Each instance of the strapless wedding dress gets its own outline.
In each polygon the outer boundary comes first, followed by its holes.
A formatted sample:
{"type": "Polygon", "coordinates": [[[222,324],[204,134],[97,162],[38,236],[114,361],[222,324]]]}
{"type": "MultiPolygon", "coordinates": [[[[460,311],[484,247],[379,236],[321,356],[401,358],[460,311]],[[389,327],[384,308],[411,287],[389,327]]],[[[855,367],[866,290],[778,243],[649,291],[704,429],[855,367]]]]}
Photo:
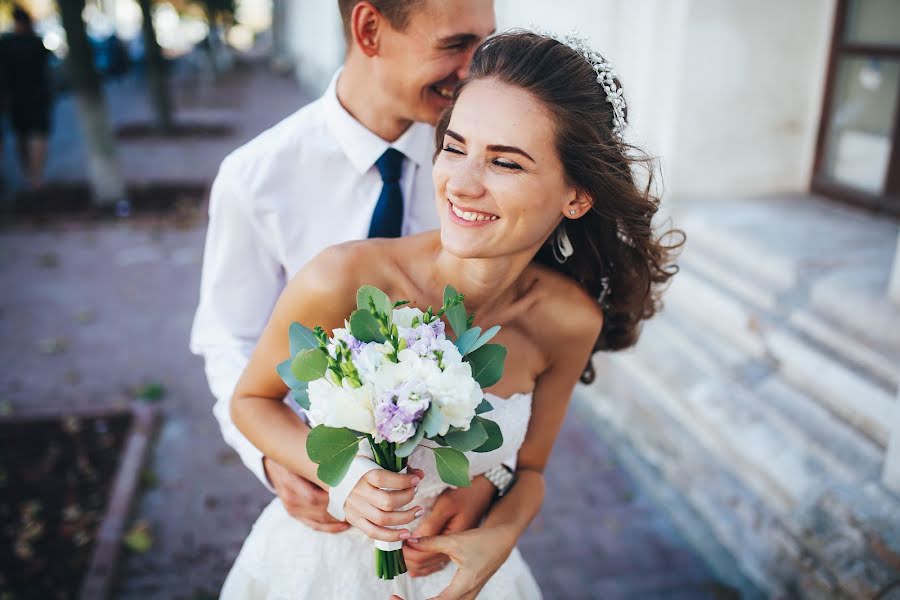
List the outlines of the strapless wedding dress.
{"type": "MultiPolygon", "coordinates": [[[[338,534],[314,531],[288,515],[277,497],[265,509],[254,525],[221,590],[221,600],[388,600],[391,594],[397,594],[406,600],[420,600],[438,595],[450,582],[457,568],[452,562],[442,570],[429,576],[414,578],[404,574],[391,581],[379,580],[375,574],[373,541],[355,527],[338,534]]],[[[531,412],[531,394],[521,393],[506,399],[487,394],[494,410],[484,415],[498,423],[504,436],[503,446],[489,453],[467,453],[471,476],[476,476],[503,462],[514,461],[525,436],[531,412]]],[[[540,600],[541,593],[529,569],[518,550],[514,549],[510,556],[483,588],[479,600],[540,600]]],[[[409,464],[426,472],[414,501],[428,511],[442,491],[448,487],[438,476],[432,452],[425,448],[417,448],[410,457],[409,464]]],[[[409,526],[414,532],[417,520],[409,526]]]]}

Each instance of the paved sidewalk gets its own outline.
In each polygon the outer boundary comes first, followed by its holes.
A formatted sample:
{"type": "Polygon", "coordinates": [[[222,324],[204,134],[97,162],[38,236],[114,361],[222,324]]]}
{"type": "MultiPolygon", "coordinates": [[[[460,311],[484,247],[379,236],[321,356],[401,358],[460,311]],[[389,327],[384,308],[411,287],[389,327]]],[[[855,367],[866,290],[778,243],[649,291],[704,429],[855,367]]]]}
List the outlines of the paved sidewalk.
{"type": "MultiPolygon", "coordinates": [[[[149,522],[154,542],[149,552],[126,556],[119,599],[198,600],[215,596],[252,522],[271,497],[223,442],[211,413],[212,401],[203,373],[202,362],[187,351],[189,329],[196,302],[205,225],[202,213],[178,218],[143,218],[124,222],[0,230],[0,365],[0,401],[4,410],[23,411],[38,407],[105,406],[127,403],[147,383],[161,383],[167,391],[160,401],[165,417],[135,517],[149,522]]],[[[592,598],[621,599],[721,598],[712,575],[681,538],[669,520],[641,494],[614,462],[613,455],[577,411],[571,411],[548,469],[547,502],[520,545],[548,599],[592,598]]],[[[253,87],[235,92],[243,140],[297,108],[296,90],[286,81],[257,73],[247,80],[253,87]]],[[[230,148],[221,143],[208,149],[200,167],[211,178],[217,162],[230,148]]],[[[149,152],[150,168],[158,169],[157,155],[149,152]]]]}

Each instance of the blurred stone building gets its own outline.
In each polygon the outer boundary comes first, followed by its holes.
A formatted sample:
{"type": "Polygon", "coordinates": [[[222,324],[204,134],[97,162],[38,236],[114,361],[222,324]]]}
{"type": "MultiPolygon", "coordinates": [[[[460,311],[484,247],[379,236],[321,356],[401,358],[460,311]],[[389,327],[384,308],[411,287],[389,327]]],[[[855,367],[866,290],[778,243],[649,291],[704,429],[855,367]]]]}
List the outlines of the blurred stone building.
{"type": "MultiPolygon", "coordinates": [[[[689,235],[679,273],[668,293],[664,312],[648,323],[637,349],[598,358],[598,384],[579,391],[579,401],[595,409],[602,433],[616,440],[622,462],[669,510],[723,579],[746,591],[812,598],[868,598],[900,595],[900,245],[900,3],[895,0],[814,0],[739,2],[712,0],[496,0],[499,30],[532,25],[564,33],[576,25],[617,67],[629,102],[632,140],[661,158],[667,215],[689,235]]],[[[299,78],[312,93],[321,93],[342,57],[343,44],[336,6],[325,9],[320,2],[291,2],[285,7],[284,32],[299,78]]]]}

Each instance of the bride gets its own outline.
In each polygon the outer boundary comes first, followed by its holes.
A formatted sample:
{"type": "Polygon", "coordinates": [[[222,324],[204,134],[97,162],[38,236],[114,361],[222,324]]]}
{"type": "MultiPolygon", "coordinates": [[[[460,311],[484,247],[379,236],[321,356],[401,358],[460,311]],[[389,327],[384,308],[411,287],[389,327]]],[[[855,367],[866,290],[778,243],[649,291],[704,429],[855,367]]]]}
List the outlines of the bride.
{"type": "Polygon", "coordinates": [[[503,379],[489,390],[493,418],[503,430],[504,444],[492,453],[468,453],[472,477],[503,463],[516,463],[516,482],[492,506],[480,527],[463,533],[414,540],[415,525],[444,488],[430,452],[418,450],[409,458],[410,474],[373,470],[360,477],[340,508],[353,528],[340,534],[320,533],[289,517],[277,497],[259,517],[222,589],[223,599],[386,598],[394,593],[408,600],[427,597],[508,599],[541,598],[538,586],[514,545],[540,508],[545,491],[544,470],[576,382],[593,380],[590,356],[598,350],[618,350],[636,343],[640,323],[658,310],[660,288],[676,271],[670,262],[674,245],[665,245],[650,226],[659,201],[635,181],[634,167],[649,163],[620,137],[627,115],[616,75],[602,57],[579,43],[521,31],[498,35],[485,42],[474,54],[470,74],[456,92],[453,105],[438,125],[433,177],[441,230],[401,239],[354,242],[330,248],[306,265],[287,286],[235,391],[231,412],[238,428],[266,455],[317,483],[316,467],[304,450],[309,428],[282,401],[287,391],[274,367],[288,356],[288,328],[292,321],[332,330],[355,308],[355,291],[366,283],[419,307],[440,306],[445,283],[464,293],[467,310],[475,313],[475,323],[503,325],[497,341],[509,349],[503,379]],[[428,576],[381,581],[375,577],[371,538],[386,541],[404,540],[410,549],[447,555],[452,562],[428,576]]]}

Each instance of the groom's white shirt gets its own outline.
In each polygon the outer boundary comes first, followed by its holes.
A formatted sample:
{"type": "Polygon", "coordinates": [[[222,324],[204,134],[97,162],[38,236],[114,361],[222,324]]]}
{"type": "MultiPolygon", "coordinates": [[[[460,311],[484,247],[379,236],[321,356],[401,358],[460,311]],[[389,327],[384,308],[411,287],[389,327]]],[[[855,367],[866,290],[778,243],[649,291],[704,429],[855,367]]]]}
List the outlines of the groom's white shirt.
{"type": "Polygon", "coordinates": [[[227,443],[237,451],[243,461],[269,489],[260,451],[238,430],[230,418],[230,401],[236,384],[268,320],[273,306],[288,279],[326,246],[366,237],[383,181],[374,163],[389,146],[406,155],[401,182],[404,198],[403,235],[439,228],[431,176],[434,141],[432,126],[415,123],[396,141],[388,144],[353,118],[338,101],[335,89],[340,69],[323,95],[226,157],[212,186],[199,303],[191,332],[190,351],[204,357],[207,379],[216,401],[213,411],[227,443]]]}

